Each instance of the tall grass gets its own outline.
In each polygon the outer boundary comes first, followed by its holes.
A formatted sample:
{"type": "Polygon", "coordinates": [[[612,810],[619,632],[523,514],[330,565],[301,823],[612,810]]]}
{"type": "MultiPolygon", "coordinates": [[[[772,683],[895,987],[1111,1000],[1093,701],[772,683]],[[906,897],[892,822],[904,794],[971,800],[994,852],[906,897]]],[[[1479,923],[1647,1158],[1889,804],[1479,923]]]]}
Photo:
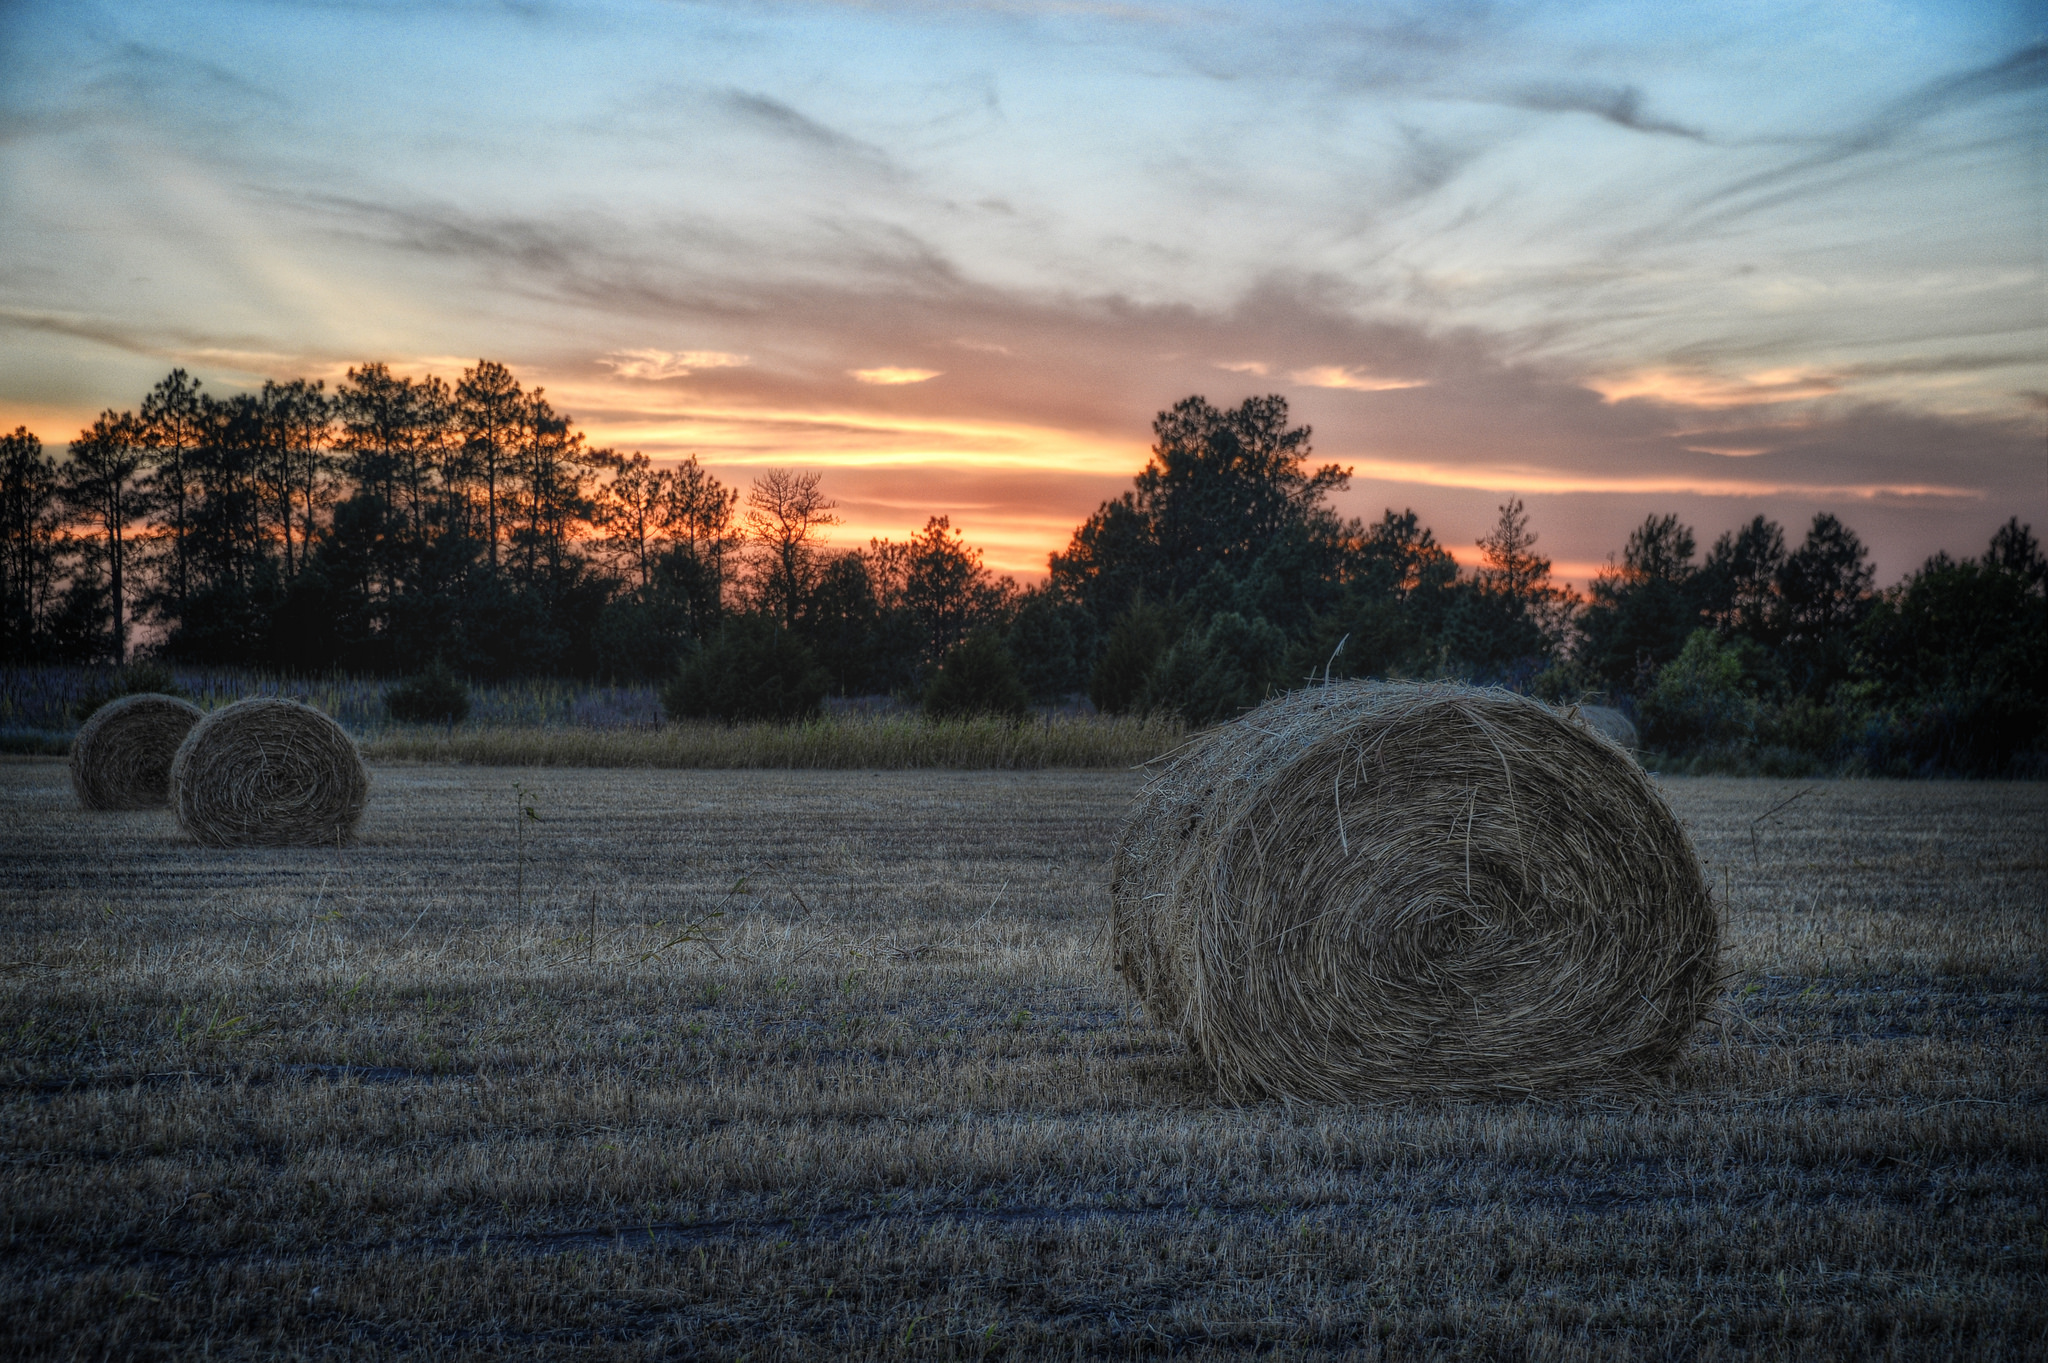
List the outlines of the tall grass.
{"type": "Polygon", "coordinates": [[[1132,767],[1165,753],[1183,741],[1184,727],[1168,719],[1053,717],[1017,723],[998,718],[934,721],[912,716],[830,718],[795,724],[756,723],[729,727],[714,723],[685,723],[654,730],[475,726],[386,732],[363,743],[366,757],[381,761],[510,766],[688,768],[951,768],[1004,769],[1132,767]]]}
{"type": "MultiPolygon", "coordinates": [[[[472,723],[485,726],[573,726],[597,729],[657,728],[662,721],[653,685],[615,686],[557,679],[539,678],[470,685],[472,723]]],[[[178,690],[205,710],[250,696],[279,695],[301,700],[328,713],[359,739],[407,726],[393,724],[385,709],[384,695],[397,683],[389,680],[343,676],[291,677],[247,669],[172,666],[170,670],[178,690]]],[[[76,709],[83,699],[111,688],[118,676],[116,668],[50,667],[0,667],[0,732],[17,738],[28,734],[67,735],[77,727],[76,709]]]]}
{"type": "MultiPolygon", "coordinates": [[[[607,686],[552,678],[472,684],[470,718],[455,726],[401,725],[390,720],[383,701],[392,681],[341,676],[296,678],[242,669],[173,667],[176,688],[206,710],[249,696],[282,695],[310,703],[337,719],[372,760],[519,766],[684,768],[1110,768],[1136,765],[1175,747],[1185,735],[1178,721],[1050,715],[1018,724],[995,718],[931,722],[914,713],[854,710],[801,724],[664,724],[653,686],[607,686]]],[[[62,755],[67,753],[81,701],[114,685],[115,669],[79,667],[0,667],[0,753],[62,755]]]]}

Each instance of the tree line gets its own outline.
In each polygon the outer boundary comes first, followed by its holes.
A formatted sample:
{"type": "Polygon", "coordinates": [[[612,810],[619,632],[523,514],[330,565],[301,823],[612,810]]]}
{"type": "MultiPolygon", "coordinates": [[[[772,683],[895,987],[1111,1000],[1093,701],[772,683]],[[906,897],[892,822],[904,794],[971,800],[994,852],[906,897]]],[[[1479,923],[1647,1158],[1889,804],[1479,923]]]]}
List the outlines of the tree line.
{"type": "Polygon", "coordinates": [[[995,574],[944,516],[904,541],[832,548],[835,509],[816,474],[770,469],[742,493],[689,459],[674,467],[588,444],[570,418],[500,364],[482,360],[452,383],[361,365],[333,389],[300,379],[218,398],[175,369],[131,412],[105,412],[54,459],[25,428],[0,439],[0,639],[11,662],[125,662],[142,642],[161,660],[410,676],[572,675],[660,681],[671,712],[739,717],[804,715],[828,695],[892,695],[940,712],[1019,711],[1085,694],[1105,712],[1170,711],[1207,724],[1311,676],[1463,677],[1566,699],[1599,695],[1630,708],[1666,751],[1776,750],[1789,762],[1858,760],[1878,770],[2031,771],[2048,736],[2048,568],[2029,529],[2011,521],[1977,558],[1938,557],[1881,592],[1859,537],[1832,514],[1819,513],[1796,544],[1765,516],[1722,533],[1702,555],[1694,531],[1671,515],[1648,517],[1582,596],[1556,584],[1520,501],[1509,501],[1466,571],[1411,510],[1347,519],[1330,504],[1348,472],[1311,462],[1310,429],[1291,425],[1284,397],[1254,397],[1231,409],[1191,396],[1156,417],[1152,458],[1127,491],[1089,516],[1032,589],[995,574]]]}

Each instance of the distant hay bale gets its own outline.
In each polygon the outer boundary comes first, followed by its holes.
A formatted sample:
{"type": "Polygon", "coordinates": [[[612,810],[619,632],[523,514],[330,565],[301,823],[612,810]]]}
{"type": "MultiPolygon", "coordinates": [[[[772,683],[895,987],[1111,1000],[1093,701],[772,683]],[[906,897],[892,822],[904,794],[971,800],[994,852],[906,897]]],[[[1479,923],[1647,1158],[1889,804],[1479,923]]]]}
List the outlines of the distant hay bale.
{"type": "Polygon", "coordinates": [[[1580,705],[1567,712],[1569,718],[1574,716],[1588,727],[1625,749],[1632,751],[1639,747],[1638,731],[1630,719],[1620,709],[1604,706],[1580,705]]]}
{"type": "Polygon", "coordinates": [[[334,720],[311,706],[280,698],[258,697],[240,701],[209,714],[190,730],[171,767],[171,784],[179,825],[194,840],[218,846],[334,845],[351,841],[368,794],[368,773],[352,739],[334,720]]]}
{"type": "Polygon", "coordinates": [[[1397,1094],[1472,1096],[1562,1091],[1635,1082],[1669,1069],[1717,990],[1718,920],[1688,838],[1639,767],[1612,743],[1532,700],[1500,692],[1445,685],[1344,683],[1299,690],[1198,738],[1145,791],[1121,833],[1112,871],[1112,961],[1154,1022],[1178,1030],[1229,1096],[1338,1101],[1397,1094]]]}
{"type": "Polygon", "coordinates": [[[185,700],[162,694],[144,693],[120,697],[99,707],[85,721],[72,741],[69,759],[71,781],[82,806],[89,810],[128,810],[160,807],[169,802],[171,762],[188,732],[202,716],[202,710],[185,700]]]}

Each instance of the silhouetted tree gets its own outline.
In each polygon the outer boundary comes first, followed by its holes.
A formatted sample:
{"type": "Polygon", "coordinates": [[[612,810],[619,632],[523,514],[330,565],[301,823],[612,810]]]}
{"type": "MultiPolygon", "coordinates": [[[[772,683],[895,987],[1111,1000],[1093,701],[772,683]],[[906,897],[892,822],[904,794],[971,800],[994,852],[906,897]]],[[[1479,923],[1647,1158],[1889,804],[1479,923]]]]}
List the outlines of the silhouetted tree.
{"type": "Polygon", "coordinates": [[[1443,669],[1446,659],[1445,622],[1457,595],[1458,565],[1411,508],[1398,514],[1388,509],[1380,520],[1359,534],[1346,557],[1342,595],[1289,654],[1287,676],[1373,677],[1430,675],[1443,669]]]}
{"type": "Polygon", "coordinates": [[[1774,522],[1759,514],[1743,527],[1720,535],[1701,569],[1698,580],[1701,608],[1725,632],[1739,633],[1773,647],[1782,635],[1782,617],[1778,597],[1778,577],[1786,557],[1783,530],[1774,522]]]}
{"type": "Polygon", "coordinates": [[[59,471],[54,460],[44,454],[41,442],[23,426],[0,438],[0,655],[13,663],[47,655],[49,618],[57,593],[61,520],[59,471]]]}
{"type": "Polygon", "coordinates": [[[259,655],[279,579],[266,537],[263,473],[276,438],[265,402],[255,395],[240,394],[221,401],[202,395],[203,438],[197,448],[185,456],[183,554],[187,584],[182,599],[158,599],[158,611],[166,627],[166,649],[173,655],[196,661],[227,663],[259,655]]]}
{"type": "Polygon", "coordinates": [[[1817,697],[1848,676],[1853,632],[1868,610],[1874,574],[1859,538],[1830,513],[1817,513],[1802,546],[1787,557],[1776,577],[1782,620],[1780,650],[1796,690],[1817,697]]]}
{"type": "Polygon", "coordinates": [[[1067,550],[1051,559],[1051,574],[1061,590],[1104,619],[1120,613],[1141,590],[1160,600],[1178,600],[1218,566],[1233,583],[1247,578],[1260,555],[1290,532],[1311,524],[1332,533],[1336,523],[1323,504],[1327,495],[1345,486],[1349,474],[1334,464],[1310,471],[1310,428],[1290,428],[1284,396],[1251,397],[1234,410],[1218,410],[1200,396],[1188,397],[1155,418],[1153,455],[1131,491],[1104,505],[1076,532],[1067,550]]]}
{"type": "Polygon", "coordinates": [[[1957,562],[1940,553],[1904,582],[1876,597],[1860,625],[1854,675],[1874,688],[1890,719],[1886,754],[1904,771],[1948,771],[1990,776],[2005,771],[2016,755],[2039,751],[2048,738],[2048,564],[2029,528],[2012,519],[1996,533],[1983,559],[1957,562]]]}
{"type": "Polygon", "coordinates": [[[1504,676],[1518,667],[1533,669],[1549,658],[1561,642],[1573,601],[1568,592],[1550,585],[1550,560],[1534,551],[1538,536],[1529,528],[1527,514],[1519,498],[1501,506],[1495,528],[1477,542],[1484,558],[1470,585],[1460,593],[1446,617],[1443,642],[1448,654],[1479,675],[1504,676]]]}
{"type": "Polygon", "coordinates": [[[457,488],[479,488],[483,505],[482,538],[491,572],[499,568],[501,484],[524,444],[532,438],[531,420],[537,414],[508,368],[497,362],[482,360],[462,375],[454,388],[454,413],[461,439],[457,454],[450,461],[449,482],[457,488]]]}
{"type": "Polygon", "coordinates": [[[95,532],[82,543],[84,571],[103,583],[107,614],[107,649],[116,664],[125,663],[128,655],[127,576],[130,527],[136,523],[148,502],[136,480],[144,465],[144,450],[139,446],[136,420],[132,415],[107,410],[72,442],[67,462],[61,468],[63,500],[72,513],[86,520],[95,532]]]}
{"type": "Polygon", "coordinates": [[[350,576],[356,572],[364,553],[373,567],[373,594],[381,612],[405,592],[439,595],[460,590],[468,566],[483,547],[468,535],[467,505],[451,475],[461,463],[455,442],[453,394],[443,381],[395,376],[381,363],[351,369],[335,394],[336,450],[360,507],[350,515],[350,576]]]}
{"type": "Polygon", "coordinates": [[[182,615],[192,587],[190,530],[195,496],[196,462],[212,438],[215,419],[200,391],[202,385],[181,369],[173,369],[142,401],[139,420],[131,423],[132,439],[143,457],[143,490],[164,546],[168,565],[155,596],[161,608],[174,619],[182,615]]]}
{"type": "Polygon", "coordinates": [[[579,528],[596,515],[590,492],[595,465],[570,417],[555,411],[538,388],[526,395],[522,427],[525,439],[515,448],[502,491],[509,513],[508,543],[515,555],[521,580],[526,586],[553,589],[581,576],[584,561],[571,550],[579,528]]]}
{"type": "Polygon", "coordinates": [[[1080,607],[1064,600],[1049,586],[1023,592],[1018,599],[1004,643],[1018,666],[1019,675],[1034,703],[1046,705],[1058,704],[1085,687],[1088,675],[1082,659],[1092,655],[1092,639],[1084,639],[1083,630],[1092,633],[1092,623],[1080,607]]]}
{"type": "Polygon", "coordinates": [[[795,625],[817,577],[820,532],[838,522],[833,502],[820,491],[821,474],[772,469],[754,480],[748,495],[744,530],[755,551],[756,598],[786,629],[795,625]]]}
{"type": "Polygon", "coordinates": [[[921,663],[932,667],[974,628],[999,624],[1015,586],[1007,579],[998,579],[984,567],[980,550],[966,544],[963,533],[952,529],[948,517],[935,516],[903,546],[899,574],[887,603],[907,611],[919,627],[921,663]]]}
{"type": "Polygon", "coordinates": [[[1695,580],[1698,573],[1695,534],[1674,515],[1651,516],[1632,532],[1618,565],[1613,562],[1592,581],[1590,602],[1579,618],[1580,642],[1577,656],[1596,680],[1615,690],[1634,692],[1650,685],[1661,668],[1674,659],[1702,620],[1695,580]]]}
{"type": "Polygon", "coordinates": [[[333,458],[329,448],[334,410],[321,382],[299,379],[284,383],[265,381],[259,399],[263,413],[264,446],[258,475],[280,548],[282,576],[288,582],[299,570],[320,524],[320,514],[327,506],[333,458]]]}

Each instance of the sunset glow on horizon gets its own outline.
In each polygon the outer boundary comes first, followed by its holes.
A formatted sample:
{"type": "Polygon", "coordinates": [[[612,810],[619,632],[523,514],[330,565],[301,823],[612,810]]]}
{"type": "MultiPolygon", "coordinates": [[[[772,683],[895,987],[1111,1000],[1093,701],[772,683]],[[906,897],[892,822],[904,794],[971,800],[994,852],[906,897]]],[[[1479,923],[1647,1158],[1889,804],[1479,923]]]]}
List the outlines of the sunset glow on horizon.
{"type": "Polygon", "coordinates": [[[1581,586],[1646,514],[1677,512],[1702,542],[1760,513],[1795,531],[1824,509],[1856,528],[1888,583],[1938,549],[1970,555],[2008,515],[2048,528],[2048,319],[2041,243],[2048,51],[2038,10],[2020,4],[1790,4],[1760,16],[1716,6],[1126,5],[580,3],[350,8],[224,0],[181,7],[12,5],[0,15],[0,420],[59,448],[104,408],[130,408],[174,365],[223,393],[374,361],[451,380],[480,357],[501,361],[575,419],[591,445],[699,461],[737,487],[771,466],[819,470],[842,518],[833,545],[903,537],[943,514],[1001,571],[1036,579],[1079,522],[1145,464],[1153,414],[1194,392],[1222,405],[1277,392],[1315,433],[1315,458],[1353,469],[1344,515],[1412,507],[1463,560],[1508,497],[1522,496],[1559,574],[1581,586]]]}

